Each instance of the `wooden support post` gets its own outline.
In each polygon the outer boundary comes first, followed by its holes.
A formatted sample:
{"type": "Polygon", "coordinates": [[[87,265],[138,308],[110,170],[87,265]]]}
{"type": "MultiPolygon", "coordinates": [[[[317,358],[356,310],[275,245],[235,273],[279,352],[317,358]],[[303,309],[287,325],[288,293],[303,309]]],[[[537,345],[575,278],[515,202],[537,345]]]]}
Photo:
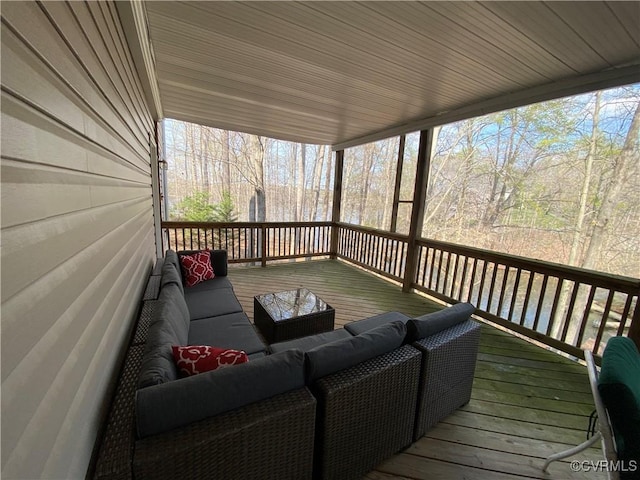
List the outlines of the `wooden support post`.
{"type": "Polygon", "coordinates": [[[401,182],[402,180],[403,164],[406,136],[401,134],[398,152],[396,176],[395,180],[394,195],[392,209],[390,229],[391,232],[397,232],[397,219],[399,210],[401,182]]]}
{"type": "Polygon", "coordinates": [[[267,262],[267,227],[264,223],[261,226],[261,266],[266,268],[267,262]]]}
{"type": "Polygon", "coordinates": [[[403,286],[403,291],[406,292],[410,291],[417,269],[418,259],[418,247],[416,240],[421,236],[424,217],[426,194],[428,184],[433,138],[434,140],[433,129],[421,131],[417,161],[415,184],[412,206],[411,222],[409,231],[407,255],[405,267],[403,286]]]}
{"type": "Polygon", "coordinates": [[[334,184],[332,214],[332,226],[330,252],[330,258],[336,259],[338,250],[339,226],[341,210],[342,189],[344,154],[344,150],[336,151],[335,161],[334,184]]]}

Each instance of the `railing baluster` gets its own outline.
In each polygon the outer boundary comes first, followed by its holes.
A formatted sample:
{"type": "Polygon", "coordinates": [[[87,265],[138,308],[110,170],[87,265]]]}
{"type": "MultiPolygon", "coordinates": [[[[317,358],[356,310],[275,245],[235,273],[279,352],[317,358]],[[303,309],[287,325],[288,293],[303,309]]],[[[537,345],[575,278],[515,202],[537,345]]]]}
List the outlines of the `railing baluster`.
{"type": "MultiPolygon", "coordinates": [[[[495,288],[498,270],[498,266],[494,263],[492,271],[492,276],[490,284],[489,293],[487,303],[487,311],[490,312],[491,310],[495,288]]],[[[497,314],[499,315],[499,309],[497,314]]]]}
{"type": "Polygon", "coordinates": [[[552,329],[556,320],[556,314],[558,307],[562,289],[563,284],[565,279],[560,276],[557,280],[556,289],[553,302],[552,307],[549,318],[549,322],[547,328],[546,335],[551,336],[552,329]]]}
{"type": "MultiPolygon", "coordinates": [[[[474,257],[473,262],[473,264],[471,276],[469,284],[470,286],[467,299],[467,302],[471,302],[473,292],[475,283],[475,278],[476,276],[478,259],[474,257]]],[[[480,305],[476,305],[477,308],[480,308],[480,305]]]]}
{"type": "Polygon", "coordinates": [[[627,293],[627,299],[625,303],[625,306],[621,315],[621,318],[617,333],[618,336],[622,335],[630,312],[632,301],[632,296],[627,293]]]}
{"type": "Polygon", "coordinates": [[[586,303],[576,341],[576,346],[579,347],[582,345],[584,335],[592,306],[596,291],[596,287],[590,286],[588,298],[586,303]]]}
{"type": "Polygon", "coordinates": [[[546,295],[546,291],[548,283],[549,276],[545,274],[543,277],[542,285],[540,290],[540,294],[535,316],[534,321],[532,328],[535,331],[537,331],[542,310],[546,295]]]}
{"type": "Polygon", "coordinates": [[[564,342],[566,338],[567,333],[572,320],[573,312],[580,287],[580,284],[577,282],[573,282],[573,286],[570,301],[568,307],[564,316],[564,323],[560,339],[564,342]]]}
{"type": "Polygon", "coordinates": [[[521,270],[519,267],[516,271],[516,276],[512,292],[512,296],[510,304],[508,317],[508,321],[512,322],[518,292],[521,275],[521,270]]]}
{"type": "Polygon", "coordinates": [[[500,290],[498,307],[497,311],[499,316],[502,316],[502,310],[504,303],[504,301],[508,279],[510,272],[510,267],[505,264],[505,268],[504,272],[501,286],[500,290]]]}
{"type": "Polygon", "coordinates": [[[528,280],[525,296],[523,307],[519,323],[520,325],[524,325],[526,320],[526,316],[527,312],[533,285],[534,281],[535,274],[532,272],[528,272],[529,279],[528,280]]]}
{"type": "Polygon", "coordinates": [[[614,291],[609,289],[609,293],[605,307],[597,334],[593,348],[593,350],[596,354],[599,350],[599,349],[603,334],[609,314],[611,307],[614,295],[614,291]]]}
{"type": "MultiPolygon", "coordinates": [[[[480,283],[478,291],[478,296],[476,302],[477,308],[482,308],[482,299],[484,295],[484,287],[486,278],[486,274],[488,269],[488,263],[485,259],[482,270],[480,283]]],[[[486,311],[490,311],[490,305],[487,305],[486,311]]],[[[498,266],[494,264],[494,270],[498,266]]]]}
{"type": "Polygon", "coordinates": [[[426,281],[428,270],[428,259],[429,251],[430,247],[427,246],[423,247],[421,246],[422,265],[423,265],[422,279],[420,284],[423,286],[426,286],[426,281]]]}
{"type": "Polygon", "coordinates": [[[451,255],[455,255],[455,260],[453,272],[450,289],[449,288],[448,295],[449,297],[453,297],[456,284],[458,277],[459,266],[460,256],[456,253],[451,255]]]}

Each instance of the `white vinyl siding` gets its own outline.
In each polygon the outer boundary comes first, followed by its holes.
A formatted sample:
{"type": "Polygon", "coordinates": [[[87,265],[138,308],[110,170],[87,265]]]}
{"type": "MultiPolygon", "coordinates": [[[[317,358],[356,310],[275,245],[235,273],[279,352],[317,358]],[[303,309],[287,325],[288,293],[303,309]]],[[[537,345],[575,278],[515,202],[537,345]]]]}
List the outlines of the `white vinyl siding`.
{"type": "Polygon", "coordinates": [[[113,2],[5,2],[2,6],[1,228],[2,400],[2,478],[84,478],[108,403],[110,390],[134,320],[145,281],[155,255],[155,247],[149,143],[153,141],[154,122],[145,103],[143,92],[113,2]]]}

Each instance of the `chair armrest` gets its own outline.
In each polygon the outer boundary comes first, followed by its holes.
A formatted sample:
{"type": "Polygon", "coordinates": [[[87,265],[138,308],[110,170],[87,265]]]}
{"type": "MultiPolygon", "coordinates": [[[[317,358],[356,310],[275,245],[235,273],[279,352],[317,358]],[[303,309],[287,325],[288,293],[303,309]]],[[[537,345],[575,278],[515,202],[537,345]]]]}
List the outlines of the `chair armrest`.
{"type": "Polygon", "coordinates": [[[478,352],[481,329],[480,325],[472,320],[468,320],[413,343],[416,348],[422,352],[422,360],[420,390],[418,396],[418,415],[414,440],[422,436],[431,427],[458,408],[468,402],[470,398],[478,352]]]}
{"type": "Polygon", "coordinates": [[[313,383],[312,390],[318,401],[318,418],[316,440],[316,469],[322,479],[360,478],[381,462],[411,443],[414,426],[421,354],[409,344],[323,378],[313,383]]]}

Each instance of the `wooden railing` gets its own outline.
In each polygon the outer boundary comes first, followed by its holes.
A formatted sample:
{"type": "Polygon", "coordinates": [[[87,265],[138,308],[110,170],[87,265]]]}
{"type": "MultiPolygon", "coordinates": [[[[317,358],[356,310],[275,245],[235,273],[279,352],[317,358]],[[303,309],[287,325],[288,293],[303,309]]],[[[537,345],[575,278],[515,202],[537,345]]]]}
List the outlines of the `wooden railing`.
{"type": "Polygon", "coordinates": [[[336,253],[338,257],[346,260],[396,281],[402,282],[405,274],[407,252],[408,244],[406,236],[349,224],[340,223],[336,226],[339,230],[337,249],[336,253]]]}
{"type": "Polygon", "coordinates": [[[477,315],[572,355],[582,357],[581,349],[588,348],[598,357],[610,335],[627,335],[630,329],[636,332],[640,325],[640,307],[638,303],[640,280],[612,275],[428,239],[419,239],[415,243],[417,266],[409,271],[406,264],[410,247],[409,236],[348,224],[325,222],[212,223],[162,222],[164,247],[176,250],[227,249],[231,263],[259,263],[264,266],[269,261],[326,256],[342,259],[398,282],[408,282],[411,287],[448,303],[470,302],[477,306],[477,315]],[[405,278],[411,270],[415,272],[412,279],[405,278]]]}
{"type": "Polygon", "coordinates": [[[597,272],[432,240],[420,239],[418,243],[419,252],[417,273],[413,281],[413,287],[445,301],[467,301],[476,305],[478,315],[573,355],[581,356],[581,350],[587,348],[600,355],[607,336],[625,334],[639,314],[638,295],[640,291],[640,280],[597,272]]]}
{"type": "Polygon", "coordinates": [[[301,258],[308,258],[329,255],[332,224],[327,222],[250,223],[246,222],[220,223],[162,222],[162,230],[164,249],[182,250],[221,249],[227,250],[230,263],[252,263],[259,262],[264,266],[268,261],[301,258]]]}

